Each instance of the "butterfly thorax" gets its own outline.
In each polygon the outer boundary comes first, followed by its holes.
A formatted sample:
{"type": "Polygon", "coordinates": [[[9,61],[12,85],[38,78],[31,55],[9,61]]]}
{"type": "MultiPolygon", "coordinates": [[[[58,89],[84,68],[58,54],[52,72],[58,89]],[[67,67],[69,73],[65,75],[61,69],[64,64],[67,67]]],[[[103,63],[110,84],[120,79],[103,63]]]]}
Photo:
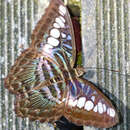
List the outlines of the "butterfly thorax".
{"type": "Polygon", "coordinates": [[[81,67],[78,67],[74,68],[74,69],[76,77],[79,77],[83,75],[84,73],[84,69],[81,67]]]}
{"type": "Polygon", "coordinates": [[[64,69],[63,71],[62,69],[63,79],[61,75],[56,75],[53,77],[45,80],[47,81],[44,81],[44,84],[38,86],[34,89],[37,89],[44,86],[48,85],[52,85],[53,84],[62,82],[67,81],[71,79],[72,78],[73,79],[75,77],[79,77],[83,75],[84,73],[84,71],[82,67],[79,67],[75,68],[68,69],[70,70],[68,71],[64,69]],[[69,77],[71,76],[71,78],[69,77]]]}

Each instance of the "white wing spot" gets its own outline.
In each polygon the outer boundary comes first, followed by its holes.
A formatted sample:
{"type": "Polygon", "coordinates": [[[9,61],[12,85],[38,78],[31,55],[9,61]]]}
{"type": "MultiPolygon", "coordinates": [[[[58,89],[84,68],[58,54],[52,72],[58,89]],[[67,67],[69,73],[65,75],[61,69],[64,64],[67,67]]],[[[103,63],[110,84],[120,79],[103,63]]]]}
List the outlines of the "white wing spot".
{"type": "Polygon", "coordinates": [[[94,103],[95,100],[95,96],[92,96],[91,99],[94,103]]]}
{"type": "Polygon", "coordinates": [[[58,29],[53,29],[50,31],[50,35],[54,37],[55,38],[59,38],[60,37],[60,33],[58,29]]]}
{"type": "Polygon", "coordinates": [[[74,105],[73,104],[73,100],[71,99],[69,99],[68,104],[70,106],[74,105]]]}
{"type": "Polygon", "coordinates": [[[58,46],[59,42],[58,40],[52,37],[50,37],[47,39],[47,43],[48,43],[53,46],[58,46]]]}
{"type": "Polygon", "coordinates": [[[65,19],[61,16],[59,17],[65,24],[65,19]]]}
{"type": "Polygon", "coordinates": [[[74,108],[77,104],[78,100],[75,100],[72,105],[74,108]]]}
{"type": "Polygon", "coordinates": [[[97,112],[97,105],[96,105],[93,110],[95,112],[97,112]]]}
{"type": "Polygon", "coordinates": [[[69,99],[68,104],[70,106],[75,107],[77,104],[77,100],[73,101],[72,99],[69,99]]]}
{"type": "Polygon", "coordinates": [[[55,23],[52,25],[56,28],[60,28],[60,27],[58,23],[55,23]]]}
{"type": "Polygon", "coordinates": [[[99,102],[98,105],[98,111],[101,115],[103,112],[103,106],[101,102],[99,102]]]}
{"type": "Polygon", "coordinates": [[[56,18],[55,20],[57,24],[58,23],[61,28],[64,28],[65,26],[65,25],[61,19],[60,18],[56,18]]]}
{"type": "Polygon", "coordinates": [[[107,113],[109,115],[112,117],[115,117],[115,110],[112,108],[108,108],[107,113]]]}
{"type": "Polygon", "coordinates": [[[109,107],[107,110],[107,111],[108,116],[110,112],[109,111],[109,107]]]}
{"type": "Polygon", "coordinates": [[[105,113],[106,111],[106,106],[107,105],[103,104],[103,109],[105,113]]]}
{"type": "Polygon", "coordinates": [[[50,49],[52,49],[54,47],[48,44],[45,44],[45,46],[43,48],[44,51],[48,53],[51,53],[50,49]]]}
{"type": "Polygon", "coordinates": [[[62,5],[59,6],[59,12],[62,14],[60,15],[65,15],[66,13],[66,8],[62,5]]]}
{"type": "Polygon", "coordinates": [[[92,110],[94,106],[93,102],[91,101],[87,101],[85,105],[85,109],[88,111],[92,110]]]}
{"type": "Polygon", "coordinates": [[[62,38],[66,38],[66,34],[65,33],[61,33],[62,38]]]}
{"type": "Polygon", "coordinates": [[[64,15],[60,10],[59,12],[63,17],[64,15]]]}
{"type": "Polygon", "coordinates": [[[86,99],[85,97],[81,97],[78,99],[77,106],[77,107],[81,108],[84,107],[84,106],[86,99]]]}
{"type": "Polygon", "coordinates": [[[66,98],[63,98],[62,102],[65,102],[66,100],[66,98]]]}

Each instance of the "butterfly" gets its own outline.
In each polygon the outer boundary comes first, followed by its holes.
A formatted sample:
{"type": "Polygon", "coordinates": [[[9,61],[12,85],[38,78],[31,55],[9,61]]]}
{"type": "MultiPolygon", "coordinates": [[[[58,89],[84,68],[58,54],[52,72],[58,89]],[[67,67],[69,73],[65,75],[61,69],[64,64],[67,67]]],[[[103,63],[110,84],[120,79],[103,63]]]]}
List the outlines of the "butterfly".
{"type": "Polygon", "coordinates": [[[109,99],[101,92],[90,82],[82,77],[84,73],[84,69],[81,67],[75,67],[76,57],[76,51],[75,38],[73,28],[69,14],[67,9],[61,0],[51,0],[51,1],[43,16],[41,18],[37,24],[31,36],[32,41],[28,49],[24,50],[20,56],[16,60],[9,73],[5,79],[5,87],[12,93],[16,95],[15,108],[16,115],[22,117],[22,118],[27,117],[33,121],[37,120],[41,122],[48,122],[53,123],[59,119],[62,116],[66,117],[70,121],[78,125],[88,125],[102,128],[106,128],[111,127],[115,125],[119,122],[118,114],[116,110],[109,99]]]}

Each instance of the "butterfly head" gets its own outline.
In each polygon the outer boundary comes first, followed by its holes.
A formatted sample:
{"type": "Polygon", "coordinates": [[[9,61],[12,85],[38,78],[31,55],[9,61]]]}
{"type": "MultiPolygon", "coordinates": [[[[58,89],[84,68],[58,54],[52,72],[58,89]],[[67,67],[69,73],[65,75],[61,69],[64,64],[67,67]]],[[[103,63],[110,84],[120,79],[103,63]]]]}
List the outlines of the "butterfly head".
{"type": "Polygon", "coordinates": [[[84,70],[85,69],[81,67],[77,67],[76,69],[75,67],[75,72],[78,77],[82,76],[85,72],[84,70]]]}

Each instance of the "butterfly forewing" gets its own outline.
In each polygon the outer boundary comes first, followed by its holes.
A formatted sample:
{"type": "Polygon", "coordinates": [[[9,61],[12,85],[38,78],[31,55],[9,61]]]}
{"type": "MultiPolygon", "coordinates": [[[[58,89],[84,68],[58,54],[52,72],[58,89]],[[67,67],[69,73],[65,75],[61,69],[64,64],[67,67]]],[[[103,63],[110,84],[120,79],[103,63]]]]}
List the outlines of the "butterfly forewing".
{"type": "Polygon", "coordinates": [[[32,42],[31,46],[36,47],[37,47],[47,53],[50,54],[55,50],[56,52],[56,48],[63,49],[67,55],[69,61],[72,68],[74,66],[76,55],[76,51],[74,35],[73,28],[71,21],[70,16],[67,9],[61,0],[52,0],[49,6],[46,10],[46,12],[42,17],[40,21],[39,21],[32,34],[32,42]]]}
{"type": "Polygon", "coordinates": [[[66,108],[65,117],[78,125],[89,125],[97,127],[102,127],[104,128],[111,127],[117,123],[118,121],[118,116],[116,111],[114,107],[107,97],[104,96],[93,84],[86,80],[82,78],[76,78],[72,81],[75,83],[73,83],[70,81],[68,81],[68,85],[67,85],[70,89],[68,96],[68,98],[66,108]]]}

